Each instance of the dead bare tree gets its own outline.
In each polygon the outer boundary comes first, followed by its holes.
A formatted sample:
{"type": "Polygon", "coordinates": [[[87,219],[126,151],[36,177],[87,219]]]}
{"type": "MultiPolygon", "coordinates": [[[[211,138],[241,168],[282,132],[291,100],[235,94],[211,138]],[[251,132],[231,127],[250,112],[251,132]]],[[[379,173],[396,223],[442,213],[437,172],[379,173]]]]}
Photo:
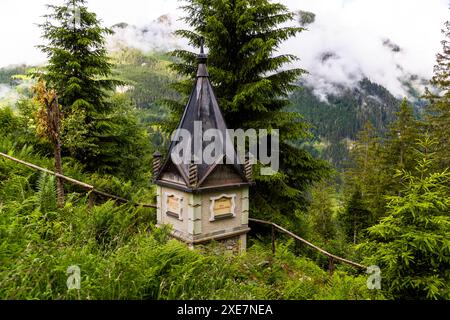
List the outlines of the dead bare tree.
{"type": "MultiPolygon", "coordinates": [[[[49,90],[47,89],[44,81],[40,80],[34,89],[36,95],[35,98],[40,104],[42,108],[38,111],[38,134],[47,138],[48,138],[53,146],[54,152],[55,168],[55,172],[63,176],[61,152],[61,147],[60,126],[62,114],[58,101],[57,93],[53,90],[49,90]]],[[[60,177],[56,177],[57,191],[57,204],[60,208],[64,206],[64,182],[60,177]]]]}

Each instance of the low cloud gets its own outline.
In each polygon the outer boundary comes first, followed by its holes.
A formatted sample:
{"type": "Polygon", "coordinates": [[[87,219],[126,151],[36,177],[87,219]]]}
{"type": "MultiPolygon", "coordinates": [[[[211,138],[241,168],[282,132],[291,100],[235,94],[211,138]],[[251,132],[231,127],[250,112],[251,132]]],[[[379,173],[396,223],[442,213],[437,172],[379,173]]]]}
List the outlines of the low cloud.
{"type": "Polygon", "coordinates": [[[173,31],[184,27],[177,18],[170,14],[166,14],[143,26],[130,25],[126,23],[120,23],[113,26],[114,35],[110,36],[108,40],[108,49],[114,51],[126,46],[136,48],[145,51],[157,51],[164,52],[179,48],[187,47],[187,41],[181,39],[173,34],[173,31]]]}
{"type": "Polygon", "coordinates": [[[320,96],[335,92],[336,84],[354,87],[364,76],[388,88],[396,97],[407,96],[408,92],[403,83],[408,81],[419,90],[423,88],[422,79],[429,79],[432,75],[436,52],[440,51],[441,31],[449,13],[447,0],[433,0],[429,1],[413,0],[382,0],[374,1],[352,0],[284,0],[290,9],[295,11],[302,10],[315,13],[314,23],[307,25],[307,30],[297,37],[286,42],[279,51],[284,52],[292,52],[302,59],[298,65],[308,70],[311,74],[304,78],[308,84],[314,87],[316,93],[320,96]]]}
{"type": "Polygon", "coordinates": [[[11,90],[11,89],[8,85],[2,84],[0,84],[0,100],[6,97],[11,90]]]}
{"type": "MultiPolygon", "coordinates": [[[[304,13],[298,16],[297,26],[301,21],[308,30],[289,40],[280,47],[280,53],[294,53],[302,60],[296,65],[305,69],[311,73],[302,80],[315,88],[316,95],[323,96],[336,91],[337,86],[355,87],[364,76],[388,88],[394,95],[400,97],[408,94],[403,82],[409,81],[420,90],[423,86],[422,80],[432,76],[436,53],[441,50],[440,42],[442,38],[441,30],[449,12],[449,0],[380,0],[376,1],[358,0],[281,0],[290,10],[304,13]]],[[[155,50],[166,51],[181,47],[188,47],[185,40],[174,37],[171,32],[177,29],[186,27],[177,19],[185,14],[179,9],[175,9],[184,3],[174,0],[130,0],[125,7],[119,3],[103,0],[89,0],[89,7],[96,12],[106,25],[111,26],[122,21],[128,24],[115,28],[116,34],[109,40],[109,48],[113,50],[124,44],[144,50],[155,50]]],[[[46,59],[34,46],[43,42],[39,38],[40,32],[35,23],[41,21],[39,16],[45,13],[45,3],[61,3],[61,0],[2,0],[2,19],[0,19],[0,37],[8,49],[0,51],[0,66],[24,62],[36,63],[46,59]],[[16,24],[18,15],[23,22],[16,24]]]]}

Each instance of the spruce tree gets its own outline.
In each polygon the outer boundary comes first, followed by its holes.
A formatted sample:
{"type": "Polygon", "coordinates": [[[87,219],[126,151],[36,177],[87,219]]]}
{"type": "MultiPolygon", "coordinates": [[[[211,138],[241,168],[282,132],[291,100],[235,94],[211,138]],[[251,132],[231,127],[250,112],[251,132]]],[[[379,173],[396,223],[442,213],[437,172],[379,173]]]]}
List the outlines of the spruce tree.
{"type": "Polygon", "coordinates": [[[63,5],[49,5],[50,14],[45,15],[46,20],[41,26],[46,44],[38,47],[48,56],[48,62],[41,76],[45,80],[48,87],[56,92],[64,117],[62,124],[62,144],[64,155],[69,154],[84,164],[88,170],[112,174],[129,179],[143,176],[137,172],[144,169],[145,152],[150,152],[146,132],[141,126],[130,102],[114,92],[116,86],[124,83],[113,78],[113,67],[106,49],[106,37],[112,33],[110,29],[103,27],[95,13],[88,11],[86,0],[65,0],[63,5]]]}
{"type": "Polygon", "coordinates": [[[48,5],[50,13],[44,16],[46,21],[39,25],[43,32],[42,36],[47,44],[38,46],[48,56],[48,63],[45,68],[42,78],[46,81],[48,87],[56,91],[65,119],[63,123],[64,147],[69,149],[71,154],[90,167],[96,162],[97,155],[101,152],[102,139],[108,135],[109,123],[105,120],[105,116],[111,109],[108,98],[118,82],[111,79],[112,65],[109,60],[105,46],[105,37],[112,33],[109,29],[102,27],[95,13],[88,11],[85,0],[65,0],[63,5],[48,5]]]}
{"type": "Polygon", "coordinates": [[[347,237],[355,244],[359,242],[363,237],[365,229],[371,226],[373,218],[371,211],[367,209],[367,204],[363,201],[361,191],[356,189],[351,196],[345,208],[339,215],[339,221],[347,237]]]}
{"type": "Polygon", "coordinates": [[[85,0],[65,0],[63,6],[50,5],[46,6],[52,12],[44,16],[46,21],[39,25],[43,32],[42,37],[48,44],[37,46],[48,56],[48,63],[45,71],[44,78],[48,85],[58,92],[59,100],[63,107],[65,112],[84,110],[88,113],[108,111],[109,107],[106,99],[117,84],[117,81],[111,80],[112,66],[105,47],[106,41],[105,37],[113,33],[110,29],[102,27],[101,22],[93,12],[88,11],[85,0]]]}
{"type": "Polygon", "coordinates": [[[360,192],[363,201],[371,212],[373,221],[384,215],[385,211],[385,201],[384,197],[387,186],[391,177],[386,173],[381,156],[382,150],[381,140],[372,124],[368,121],[365,125],[364,130],[359,133],[357,139],[351,148],[350,152],[351,164],[346,170],[344,175],[345,177],[346,189],[349,199],[356,192],[360,192]]]}
{"type": "Polygon", "coordinates": [[[311,194],[312,200],[308,210],[312,224],[313,229],[317,235],[319,235],[323,240],[327,241],[331,239],[335,236],[336,232],[335,224],[333,218],[333,197],[335,193],[335,188],[325,181],[321,181],[323,182],[316,183],[311,190],[311,194]]]}
{"type": "MultiPolygon", "coordinates": [[[[400,105],[400,109],[396,114],[396,120],[390,125],[388,134],[383,146],[383,151],[381,155],[383,159],[383,167],[388,176],[393,176],[397,170],[402,170],[413,171],[416,163],[415,154],[415,148],[417,140],[420,138],[422,125],[420,121],[416,120],[414,116],[414,111],[405,98],[400,105]]],[[[386,190],[385,194],[397,194],[400,190],[401,186],[399,183],[398,179],[390,179],[390,183],[386,186],[386,190]]]]}
{"type": "MultiPolygon", "coordinates": [[[[287,65],[297,60],[296,56],[289,54],[278,54],[277,50],[283,41],[299,34],[303,29],[299,27],[280,27],[281,24],[292,22],[294,16],[284,5],[266,0],[189,0],[187,5],[183,7],[186,14],[184,20],[193,30],[178,30],[177,34],[188,39],[191,45],[198,48],[203,37],[208,51],[208,65],[211,81],[229,129],[280,129],[280,171],[272,176],[256,176],[256,185],[252,191],[252,213],[269,219],[287,217],[293,218],[295,210],[305,206],[306,201],[303,195],[306,187],[329,173],[329,165],[315,159],[305,150],[295,147],[292,142],[301,140],[308,135],[307,127],[298,113],[284,111],[289,104],[288,94],[296,87],[295,82],[306,71],[298,68],[289,69],[287,65]]],[[[197,67],[197,52],[178,50],[171,53],[178,59],[172,68],[187,79],[177,84],[177,88],[185,97],[189,94],[197,67]]],[[[166,128],[172,131],[183,109],[183,104],[171,102],[174,122],[166,128]]]]}
{"type": "Polygon", "coordinates": [[[446,169],[440,172],[433,172],[434,156],[430,151],[435,143],[427,135],[418,143],[416,158],[416,173],[403,170],[398,170],[397,174],[404,183],[400,195],[388,196],[387,211],[388,215],[381,220],[379,224],[369,228],[370,241],[362,245],[369,257],[365,263],[380,266],[382,274],[382,288],[390,298],[415,299],[450,299],[450,198],[448,198],[450,174],[446,169]]]}
{"type": "Polygon", "coordinates": [[[432,137],[438,141],[436,148],[437,166],[443,168],[450,168],[450,21],[445,22],[445,28],[442,32],[445,38],[442,42],[442,52],[438,53],[436,57],[436,64],[434,68],[434,75],[430,82],[432,89],[427,88],[424,96],[429,102],[427,109],[427,116],[428,128],[432,137]]]}
{"type": "Polygon", "coordinates": [[[404,169],[409,170],[413,169],[414,163],[414,148],[416,144],[416,140],[419,138],[420,132],[420,122],[415,119],[413,109],[405,98],[400,105],[400,109],[396,114],[396,119],[389,127],[389,131],[388,136],[385,142],[385,157],[388,164],[400,170],[404,169]]]}

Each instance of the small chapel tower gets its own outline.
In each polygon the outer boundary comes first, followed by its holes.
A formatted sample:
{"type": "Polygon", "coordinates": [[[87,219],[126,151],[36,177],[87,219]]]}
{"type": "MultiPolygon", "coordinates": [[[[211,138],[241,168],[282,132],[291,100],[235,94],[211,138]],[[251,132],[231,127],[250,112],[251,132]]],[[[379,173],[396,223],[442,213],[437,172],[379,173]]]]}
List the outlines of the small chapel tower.
{"type": "Polygon", "coordinates": [[[172,157],[172,153],[178,152],[180,141],[173,139],[168,151],[167,159],[162,163],[160,154],[154,154],[154,181],[157,186],[157,225],[169,224],[173,226],[172,236],[187,243],[192,247],[213,240],[222,242],[228,250],[235,252],[241,252],[246,250],[246,234],[250,230],[248,226],[249,210],[249,186],[251,182],[252,170],[248,157],[243,164],[238,161],[238,155],[228,134],[226,125],[210,82],[206,64],[207,58],[204,53],[202,44],[198,60],[198,70],[194,87],[178,127],[191,136],[192,140],[187,153],[183,155],[184,159],[190,159],[181,163],[172,157]],[[207,161],[201,156],[210,143],[202,140],[205,131],[213,129],[222,135],[223,139],[219,139],[219,152],[214,152],[214,162],[207,161]]]}

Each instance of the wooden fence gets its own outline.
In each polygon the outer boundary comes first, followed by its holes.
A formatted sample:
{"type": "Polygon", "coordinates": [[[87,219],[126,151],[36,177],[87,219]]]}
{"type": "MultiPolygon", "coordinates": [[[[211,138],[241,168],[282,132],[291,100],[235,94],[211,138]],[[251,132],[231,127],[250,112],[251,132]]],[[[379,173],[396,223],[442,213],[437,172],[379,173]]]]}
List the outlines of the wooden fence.
{"type": "Polygon", "coordinates": [[[38,166],[15,158],[6,154],[0,152],[0,156],[33,169],[49,174],[53,175],[73,185],[80,187],[88,192],[89,199],[89,203],[90,207],[94,204],[94,194],[115,200],[120,203],[128,203],[135,206],[140,206],[148,208],[156,208],[156,205],[152,204],[147,204],[137,203],[127,199],[114,195],[98,190],[94,186],[60,174],[38,166]]]}
{"type": "Polygon", "coordinates": [[[292,238],[297,240],[310,247],[318,251],[329,258],[329,270],[331,274],[334,270],[334,262],[341,262],[349,265],[355,268],[362,269],[367,269],[367,267],[363,265],[349,260],[335,255],[330,253],[323,249],[313,244],[297,235],[278,225],[272,222],[268,221],[251,218],[249,218],[249,221],[260,224],[269,226],[271,227],[272,247],[272,251],[275,255],[275,249],[276,231],[282,232],[292,238]]]}

